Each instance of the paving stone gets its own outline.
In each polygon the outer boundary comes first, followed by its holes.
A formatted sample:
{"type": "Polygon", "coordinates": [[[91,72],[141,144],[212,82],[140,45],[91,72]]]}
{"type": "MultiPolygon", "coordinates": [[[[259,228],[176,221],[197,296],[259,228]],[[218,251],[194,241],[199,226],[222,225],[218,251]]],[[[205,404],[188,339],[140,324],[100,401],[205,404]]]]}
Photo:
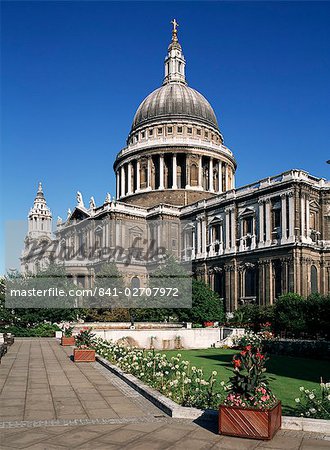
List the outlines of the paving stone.
{"type": "Polygon", "coordinates": [[[143,433],[140,432],[135,430],[129,430],[124,427],[122,428],[114,431],[108,434],[102,436],[97,439],[105,443],[117,443],[123,445],[127,444],[134,440],[137,440],[143,433]]]}
{"type": "Polygon", "coordinates": [[[196,450],[204,450],[211,449],[215,443],[211,443],[207,441],[195,439],[187,438],[184,439],[177,442],[172,446],[168,447],[169,450],[183,449],[196,450]]]}
{"type": "Polygon", "coordinates": [[[190,434],[190,430],[188,429],[183,428],[181,429],[177,428],[173,428],[172,424],[169,425],[164,427],[153,432],[153,437],[157,440],[162,439],[171,442],[177,441],[188,434],[190,434]]]}
{"type": "Polygon", "coordinates": [[[21,449],[33,444],[37,444],[37,443],[46,439],[50,436],[46,433],[38,430],[28,430],[21,433],[16,433],[15,435],[9,436],[4,444],[10,447],[21,449]]]}
{"type": "Polygon", "coordinates": [[[24,420],[30,421],[33,420],[33,421],[38,420],[48,420],[55,419],[55,414],[53,411],[49,410],[27,410],[24,415],[24,420]]]}
{"type": "Polygon", "coordinates": [[[98,418],[118,418],[118,416],[116,412],[110,408],[104,409],[93,409],[87,408],[86,410],[88,415],[91,419],[98,418]]]}
{"type": "Polygon", "coordinates": [[[231,450],[250,450],[254,449],[258,446],[259,446],[262,441],[258,440],[250,439],[239,438],[226,436],[219,436],[219,440],[215,443],[212,449],[231,450]]]}
{"type": "Polygon", "coordinates": [[[261,448],[268,449],[278,449],[293,450],[297,449],[300,445],[303,436],[302,435],[288,436],[283,434],[282,435],[280,430],[273,438],[272,440],[268,441],[263,441],[262,445],[260,445],[261,448]]]}
{"type": "Polygon", "coordinates": [[[312,439],[305,439],[305,437],[302,441],[301,445],[299,450],[329,450],[330,448],[330,441],[326,440],[312,439]]]}
{"type": "MultiPolygon", "coordinates": [[[[63,446],[69,446],[69,448],[72,448],[78,445],[80,445],[84,444],[90,440],[97,437],[97,432],[90,431],[86,430],[81,430],[77,429],[67,433],[62,434],[64,435],[57,435],[56,439],[56,443],[63,446]]],[[[52,438],[44,442],[46,443],[50,442],[50,444],[53,437],[52,438]]]]}

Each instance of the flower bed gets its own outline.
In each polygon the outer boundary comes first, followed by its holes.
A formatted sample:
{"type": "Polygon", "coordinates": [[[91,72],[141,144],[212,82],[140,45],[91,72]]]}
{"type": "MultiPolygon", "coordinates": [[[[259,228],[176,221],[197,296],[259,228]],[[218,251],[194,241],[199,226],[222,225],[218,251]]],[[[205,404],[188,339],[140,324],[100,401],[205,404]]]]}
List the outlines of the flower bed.
{"type": "Polygon", "coordinates": [[[153,351],[141,350],[129,347],[120,346],[98,338],[93,346],[99,355],[115,364],[125,372],[133,375],[150,386],[156,389],[182,406],[189,406],[204,409],[208,408],[217,409],[219,404],[225,395],[224,386],[224,382],[218,384],[216,380],[217,372],[213,371],[210,377],[205,378],[203,370],[192,365],[187,361],[182,360],[180,354],[169,358],[165,355],[153,351]]]}
{"type": "Polygon", "coordinates": [[[295,398],[300,415],[304,417],[311,418],[325,419],[330,420],[330,383],[325,383],[321,382],[319,389],[311,389],[313,390],[305,389],[302,385],[300,388],[300,397],[295,398]]]}

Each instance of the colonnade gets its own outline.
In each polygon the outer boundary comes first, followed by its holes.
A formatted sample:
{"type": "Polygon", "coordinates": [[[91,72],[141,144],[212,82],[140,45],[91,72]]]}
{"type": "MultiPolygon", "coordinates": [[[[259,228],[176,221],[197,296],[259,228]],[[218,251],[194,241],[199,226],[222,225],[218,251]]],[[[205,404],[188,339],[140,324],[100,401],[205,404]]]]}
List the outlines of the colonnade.
{"type": "Polygon", "coordinates": [[[159,154],[144,156],[125,162],[116,169],[116,184],[117,188],[116,195],[117,199],[137,192],[159,189],[194,189],[205,190],[216,193],[220,193],[234,188],[234,171],[232,165],[219,159],[208,156],[179,153],[161,153],[159,154]]]}

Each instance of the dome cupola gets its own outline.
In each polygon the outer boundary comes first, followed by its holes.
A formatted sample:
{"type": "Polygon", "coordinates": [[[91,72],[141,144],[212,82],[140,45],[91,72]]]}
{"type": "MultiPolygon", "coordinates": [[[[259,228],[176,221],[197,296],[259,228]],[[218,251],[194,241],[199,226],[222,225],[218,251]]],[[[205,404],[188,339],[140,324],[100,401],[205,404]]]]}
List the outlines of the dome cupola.
{"type": "Polygon", "coordinates": [[[152,206],[161,202],[169,204],[186,204],[221,193],[234,187],[234,176],[236,165],[232,152],[224,146],[222,137],[214,111],[205,97],[194,89],[188,86],[185,74],[186,63],[178,37],[178,23],[173,19],[172,38],[164,64],[165,68],[162,86],[155,90],[145,98],[137,109],[127,141],[127,146],[118,153],[114,166],[117,179],[117,199],[141,205],[152,206]]]}

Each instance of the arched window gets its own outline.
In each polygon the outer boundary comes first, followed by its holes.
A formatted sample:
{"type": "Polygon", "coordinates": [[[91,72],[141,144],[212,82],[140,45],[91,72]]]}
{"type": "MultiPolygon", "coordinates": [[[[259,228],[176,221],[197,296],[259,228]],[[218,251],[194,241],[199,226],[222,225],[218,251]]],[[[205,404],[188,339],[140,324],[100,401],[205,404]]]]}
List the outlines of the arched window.
{"type": "Polygon", "coordinates": [[[311,268],[311,293],[315,293],[318,292],[318,274],[317,269],[315,265],[312,265],[311,268]]]}
{"type": "Polygon", "coordinates": [[[136,276],[131,279],[131,287],[132,291],[134,289],[139,289],[140,287],[140,279],[136,276]]]}
{"type": "Polygon", "coordinates": [[[197,186],[198,184],[198,170],[196,164],[192,164],[191,167],[191,178],[190,185],[193,186],[197,186]]]}

